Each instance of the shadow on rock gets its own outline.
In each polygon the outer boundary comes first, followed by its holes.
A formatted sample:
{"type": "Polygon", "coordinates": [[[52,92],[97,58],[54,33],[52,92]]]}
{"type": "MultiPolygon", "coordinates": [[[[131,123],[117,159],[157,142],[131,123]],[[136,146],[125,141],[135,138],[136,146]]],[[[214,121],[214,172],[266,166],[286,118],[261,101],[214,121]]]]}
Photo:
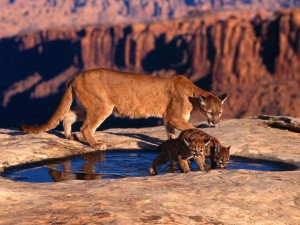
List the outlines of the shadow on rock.
{"type": "Polygon", "coordinates": [[[139,147],[140,145],[143,146],[143,144],[146,144],[148,147],[149,145],[150,144],[154,146],[161,144],[162,140],[161,139],[152,137],[144,134],[132,133],[118,133],[106,132],[104,133],[120,136],[124,136],[138,139],[144,141],[142,142],[137,142],[141,144],[139,145],[138,143],[139,147]]]}

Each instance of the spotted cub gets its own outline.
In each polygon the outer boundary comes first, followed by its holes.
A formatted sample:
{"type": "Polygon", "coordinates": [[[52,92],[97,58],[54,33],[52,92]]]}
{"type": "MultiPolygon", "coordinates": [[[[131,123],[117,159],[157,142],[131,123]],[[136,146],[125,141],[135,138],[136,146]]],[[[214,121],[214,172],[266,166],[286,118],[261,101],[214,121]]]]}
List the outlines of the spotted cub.
{"type": "Polygon", "coordinates": [[[162,143],[158,148],[160,150],[160,154],[154,159],[150,168],[150,175],[156,175],[157,173],[156,168],[161,165],[169,161],[171,162],[172,167],[178,164],[181,170],[186,173],[190,171],[189,163],[188,163],[190,159],[194,159],[199,167],[199,170],[203,171],[205,167],[205,157],[204,152],[206,147],[209,143],[209,140],[205,142],[203,139],[196,139],[189,141],[182,139],[171,139],[162,143]]]}
{"type": "Polygon", "coordinates": [[[218,139],[198,129],[189,129],[182,131],[179,136],[178,139],[183,140],[185,140],[189,142],[193,140],[196,140],[200,139],[206,141],[206,142],[210,140],[210,142],[209,143],[205,149],[205,155],[211,156],[210,157],[211,163],[211,167],[212,169],[216,168],[218,162],[221,168],[221,169],[226,168],[227,162],[229,161],[230,157],[230,151],[229,151],[231,146],[225,147],[222,145],[218,139]]]}

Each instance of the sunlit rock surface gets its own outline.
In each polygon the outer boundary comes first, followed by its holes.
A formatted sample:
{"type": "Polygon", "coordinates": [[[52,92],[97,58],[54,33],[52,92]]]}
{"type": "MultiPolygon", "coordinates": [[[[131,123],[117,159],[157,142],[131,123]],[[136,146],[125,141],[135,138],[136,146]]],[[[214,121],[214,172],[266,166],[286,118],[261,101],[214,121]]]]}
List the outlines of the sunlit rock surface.
{"type": "MultiPolygon", "coordinates": [[[[214,170],[207,173],[199,172],[193,172],[186,174],[170,174],[151,177],[128,178],[113,180],[77,181],[71,181],[56,183],[45,183],[39,184],[14,182],[1,178],[0,189],[0,224],[104,224],[108,223],[117,224],[229,224],[300,224],[300,171],[270,172],[239,170],[214,170]]],[[[254,119],[232,120],[224,120],[218,128],[201,128],[206,132],[217,137],[225,145],[232,145],[231,152],[236,155],[276,160],[291,163],[300,167],[300,133],[269,127],[275,119],[264,120],[254,119]]],[[[49,133],[24,135],[16,130],[8,129],[0,129],[0,167],[3,168],[23,163],[84,153],[94,150],[82,142],[77,142],[64,139],[62,133],[56,131],[49,133]]],[[[95,133],[97,138],[105,141],[110,149],[128,149],[153,148],[166,138],[163,127],[136,129],[113,129],[95,133]]],[[[280,120],[289,124],[299,125],[299,119],[290,118],[290,120],[280,120]]]]}
{"type": "Polygon", "coordinates": [[[282,8],[295,8],[300,7],[300,2],[297,0],[250,0],[235,1],[221,0],[208,0],[204,1],[192,0],[130,0],[99,0],[95,1],[81,0],[70,0],[66,1],[48,0],[7,0],[0,2],[0,38],[13,35],[19,33],[30,30],[42,30],[57,27],[70,27],[87,25],[92,24],[107,24],[128,23],[144,21],[166,20],[181,17],[195,13],[199,13],[211,10],[216,10],[225,12],[229,10],[244,10],[246,14],[253,11],[264,9],[267,11],[272,11],[282,8]]]}

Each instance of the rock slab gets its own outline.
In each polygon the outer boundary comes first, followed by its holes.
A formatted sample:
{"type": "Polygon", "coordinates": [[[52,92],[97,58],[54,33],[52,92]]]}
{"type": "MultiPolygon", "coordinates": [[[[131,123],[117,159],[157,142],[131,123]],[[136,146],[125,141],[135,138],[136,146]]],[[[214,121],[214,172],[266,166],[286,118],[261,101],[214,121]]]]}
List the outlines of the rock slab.
{"type": "MultiPolygon", "coordinates": [[[[300,224],[300,171],[270,172],[239,170],[212,170],[207,173],[199,172],[193,172],[186,174],[170,174],[146,177],[85,181],[70,181],[55,183],[22,183],[0,178],[0,224],[151,224],[300,224]]],[[[218,128],[201,128],[206,132],[216,137],[225,145],[232,145],[231,154],[242,156],[276,160],[294,164],[299,167],[300,159],[300,133],[268,127],[268,121],[256,119],[243,119],[241,120],[225,120],[218,128]]],[[[24,135],[13,129],[0,129],[0,165],[2,169],[24,163],[85,153],[93,151],[84,141],[78,142],[63,139],[61,132],[57,131],[35,135],[24,135]]],[[[166,138],[163,127],[137,129],[113,129],[95,133],[98,138],[106,141],[110,149],[145,149],[153,148],[166,138]]]]}

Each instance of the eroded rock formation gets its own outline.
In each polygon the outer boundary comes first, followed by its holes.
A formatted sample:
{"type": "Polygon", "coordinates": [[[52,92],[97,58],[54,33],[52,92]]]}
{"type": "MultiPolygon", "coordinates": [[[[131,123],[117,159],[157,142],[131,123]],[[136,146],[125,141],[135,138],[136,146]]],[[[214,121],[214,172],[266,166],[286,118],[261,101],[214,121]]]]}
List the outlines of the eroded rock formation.
{"type": "Polygon", "coordinates": [[[272,17],[267,17],[261,12],[252,20],[236,15],[226,16],[215,13],[204,14],[199,16],[160,22],[148,23],[135,23],[131,25],[99,26],[88,26],[79,28],[59,30],[47,30],[29,33],[0,41],[0,59],[4,66],[0,68],[0,73],[5,86],[3,94],[2,106],[13,107],[14,95],[21,91],[12,91],[18,83],[18,88],[23,81],[27,83],[30,76],[43,78],[24,90],[29,98],[40,98],[57,93],[62,90],[71,75],[80,70],[101,67],[115,68],[121,70],[152,73],[154,75],[171,76],[177,73],[184,74],[200,86],[215,93],[228,92],[230,97],[224,107],[224,115],[228,117],[242,117],[261,113],[293,116],[300,117],[300,93],[300,10],[276,12],[272,17]]]}
{"type": "Polygon", "coordinates": [[[188,15],[210,10],[224,10],[225,12],[229,10],[243,10],[244,14],[248,14],[250,10],[257,10],[264,9],[268,11],[272,11],[281,8],[291,8],[300,7],[300,0],[294,0],[208,0],[204,1],[196,0],[104,0],[91,1],[87,0],[70,0],[66,1],[48,0],[42,0],[38,1],[32,0],[7,0],[0,2],[0,38],[4,37],[13,36],[25,31],[36,31],[48,29],[55,27],[65,27],[84,26],[90,24],[108,24],[113,25],[123,23],[141,22],[163,20],[178,18],[188,15]]]}

